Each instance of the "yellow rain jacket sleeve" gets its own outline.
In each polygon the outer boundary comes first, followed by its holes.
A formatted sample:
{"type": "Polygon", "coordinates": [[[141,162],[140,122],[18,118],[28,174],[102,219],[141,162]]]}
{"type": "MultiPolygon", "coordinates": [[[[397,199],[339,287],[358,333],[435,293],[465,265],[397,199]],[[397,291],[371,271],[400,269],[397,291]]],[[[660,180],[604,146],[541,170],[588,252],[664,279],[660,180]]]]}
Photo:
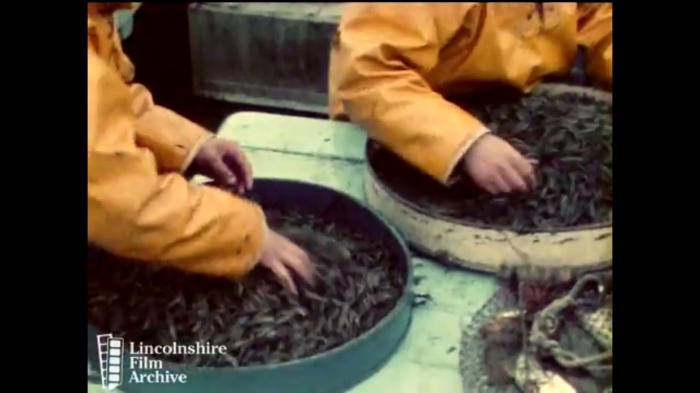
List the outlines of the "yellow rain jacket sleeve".
{"type": "Polygon", "coordinates": [[[236,278],[248,272],[257,261],[267,229],[263,212],[257,205],[214,188],[191,184],[177,172],[186,169],[201,144],[211,136],[198,126],[166,109],[154,105],[150,94],[143,86],[125,84],[133,75],[133,67],[121,50],[118,40],[102,38],[113,36],[113,30],[105,18],[90,14],[90,2],[88,9],[88,241],[122,257],[166,263],[191,272],[236,278]]]}
{"type": "Polygon", "coordinates": [[[467,112],[445,99],[443,95],[471,94],[496,85],[507,86],[528,92],[547,76],[566,76],[574,65],[578,44],[587,48],[587,72],[592,78],[612,87],[612,5],[608,3],[346,3],[332,48],[329,75],[330,116],[335,119],[349,119],[365,128],[370,137],[379,141],[416,168],[445,184],[462,157],[478,138],[488,132],[487,128],[467,112]]]}
{"type": "Polygon", "coordinates": [[[198,125],[164,107],[155,105],[151,93],[143,86],[139,84],[132,84],[130,88],[132,107],[137,118],[136,128],[136,142],[138,146],[151,150],[156,158],[159,170],[163,172],[176,171],[182,173],[188,168],[202,144],[214,136],[198,125]]]}
{"type": "Polygon", "coordinates": [[[442,182],[446,182],[459,160],[473,143],[488,131],[477,119],[435,92],[424,78],[438,63],[441,49],[462,25],[469,7],[455,7],[448,3],[348,3],[339,26],[330,68],[335,71],[338,84],[335,89],[349,118],[364,127],[373,139],[378,140],[409,163],[442,182]]]}
{"type": "Polygon", "coordinates": [[[612,58],[613,44],[612,33],[613,7],[611,3],[580,3],[578,6],[578,44],[587,48],[586,70],[587,74],[608,88],[612,88],[612,58]]]}

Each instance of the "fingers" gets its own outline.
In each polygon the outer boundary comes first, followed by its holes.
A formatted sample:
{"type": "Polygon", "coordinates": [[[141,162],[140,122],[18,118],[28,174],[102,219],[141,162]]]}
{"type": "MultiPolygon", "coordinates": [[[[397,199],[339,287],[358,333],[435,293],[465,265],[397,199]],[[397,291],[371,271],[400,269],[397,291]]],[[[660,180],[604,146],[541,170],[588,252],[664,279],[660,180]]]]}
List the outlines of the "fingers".
{"type": "Polygon", "coordinates": [[[510,192],[510,186],[506,180],[501,177],[498,173],[494,173],[494,174],[490,180],[484,188],[490,193],[495,195],[496,194],[506,193],[510,192]]]}
{"type": "Polygon", "coordinates": [[[274,232],[271,232],[267,249],[264,253],[260,263],[269,268],[283,286],[297,296],[298,290],[295,284],[293,274],[297,275],[303,280],[310,285],[314,285],[315,270],[306,253],[300,248],[282,236],[274,232]]]}
{"type": "Polygon", "coordinates": [[[227,164],[237,172],[236,174],[242,185],[245,189],[252,189],[253,179],[252,168],[244,153],[237,147],[228,150],[226,153],[224,158],[227,164]]]}
{"type": "Polygon", "coordinates": [[[477,184],[492,194],[510,193],[515,191],[526,192],[536,186],[536,179],[533,160],[528,160],[506,141],[495,136],[486,135],[482,138],[470,150],[465,157],[465,161],[467,170],[477,184]]]}
{"type": "Polygon", "coordinates": [[[216,178],[220,182],[229,187],[234,187],[237,182],[237,177],[229,168],[224,162],[223,160],[215,158],[210,161],[211,169],[214,173],[213,174],[216,178]]]}
{"type": "Polygon", "coordinates": [[[517,191],[524,192],[528,191],[529,187],[528,183],[524,177],[520,172],[516,165],[507,165],[498,169],[500,176],[502,182],[506,188],[503,192],[508,192],[517,191]]]}
{"type": "Polygon", "coordinates": [[[532,188],[536,187],[536,179],[534,167],[537,163],[537,161],[532,159],[527,159],[523,156],[519,156],[512,161],[512,166],[514,170],[518,173],[520,179],[526,183],[527,187],[525,191],[532,188]]]}
{"type": "Polygon", "coordinates": [[[536,179],[533,167],[531,163],[520,157],[516,157],[504,163],[504,165],[496,167],[489,177],[487,181],[483,182],[483,188],[491,194],[495,194],[516,192],[527,192],[536,186],[536,179]]]}
{"type": "Polygon", "coordinates": [[[311,285],[313,285],[315,280],[315,270],[306,252],[297,246],[290,242],[288,251],[289,257],[284,259],[285,265],[290,268],[306,282],[311,285]]]}
{"type": "Polygon", "coordinates": [[[298,295],[298,292],[294,283],[294,281],[290,273],[283,262],[277,261],[268,265],[270,269],[275,276],[283,287],[288,290],[295,295],[298,295]]]}
{"type": "Polygon", "coordinates": [[[498,193],[526,192],[536,187],[536,178],[532,161],[527,159],[515,151],[515,154],[509,157],[501,166],[497,167],[497,173],[494,174],[494,178],[492,188],[496,189],[498,193]]]}

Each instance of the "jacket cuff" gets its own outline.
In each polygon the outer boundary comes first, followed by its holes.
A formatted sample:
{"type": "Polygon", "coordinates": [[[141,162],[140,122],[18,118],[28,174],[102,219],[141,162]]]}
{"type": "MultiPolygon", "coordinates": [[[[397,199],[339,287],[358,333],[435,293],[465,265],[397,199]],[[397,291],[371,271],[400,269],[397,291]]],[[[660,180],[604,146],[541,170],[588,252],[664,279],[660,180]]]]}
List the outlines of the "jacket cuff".
{"type": "Polygon", "coordinates": [[[138,118],[136,125],[136,133],[137,145],[152,151],[156,158],[160,172],[173,172],[178,171],[182,172],[183,168],[187,168],[199,151],[203,143],[214,135],[200,126],[165,108],[156,105],[145,110],[138,118]]]}
{"type": "Polygon", "coordinates": [[[200,151],[203,144],[213,138],[214,138],[214,134],[204,134],[194,143],[189,151],[183,160],[179,171],[182,175],[185,173],[192,163],[194,159],[200,151]]]}

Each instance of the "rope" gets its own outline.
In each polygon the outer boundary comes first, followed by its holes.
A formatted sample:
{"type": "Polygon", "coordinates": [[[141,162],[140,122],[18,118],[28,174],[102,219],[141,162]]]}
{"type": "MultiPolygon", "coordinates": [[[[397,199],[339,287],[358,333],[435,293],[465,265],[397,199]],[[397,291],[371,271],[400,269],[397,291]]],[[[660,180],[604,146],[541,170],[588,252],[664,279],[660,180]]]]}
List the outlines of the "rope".
{"type": "Polygon", "coordinates": [[[577,282],[567,295],[555,300],[536,315],[528,340],[529,344],[547,354],[551,355],[564,368],[585,368],[591,371],[606,370],[612,369],[612,365],[601,365],[600,363],[612,360],[612,350],[600,354],[581,357],[569,351],[562,349],[557,341],[551,339],[558,327],[561,313],[570,307],[577,307],[589,303],[579,298],[588,284],[595,284],[599,294],[598,304],[602,303],[604,295],[600,288],[605,286],[599,277],[592,275],[586,275],[577,282]]]}
{"type": "MultiPolygon", "coordinates": [[[[563,349],[557,341],[552,339],[559,327],[562,313],[568,309],[589,306],[601,307],[606,297],[606,284],[612,285],[612,272],[601,275],[588,274],[579,279],[567,294],[555,300],[535,315],[531,328],[528,334],[527,321],[527,313],[524,302],[524,281],[518,271],[532,270],[529,257],[525,253],[518,249],[509,241],[510,245],[521,260],[521,264],[517,266],[503,266],[501,270],[502,275],[517,279],[518,287],[517,300],[519,307],[522,311],[520,319],[521,330],[523,335],[522,354],[536,358],[540,355],[551,355],[560,366],[567,368],[583,368],[591,372],[612,370],[612,364],[602,364],[612,360],[612,350],[599,354],[581,357],[574,353],[563,349]],[[594,299],[586,299],[582,296],[584,291],[593,284],[598,296],[594,299]]],[[[534,383],[531,372],[530,362],[525,362],[524,379],[534,383]]],[[[605,393],[612,393],[612,387],[606,389],[605,393]]]]}

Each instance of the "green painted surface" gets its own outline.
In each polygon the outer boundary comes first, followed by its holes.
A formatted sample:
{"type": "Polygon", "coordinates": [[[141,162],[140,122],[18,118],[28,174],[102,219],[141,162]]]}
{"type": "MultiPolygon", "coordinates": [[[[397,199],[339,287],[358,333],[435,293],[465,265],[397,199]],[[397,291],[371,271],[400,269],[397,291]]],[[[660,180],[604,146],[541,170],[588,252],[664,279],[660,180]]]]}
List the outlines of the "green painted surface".
{"type": "MultiPolygon", "coordinates": [[[[495,279],[485,275],[446,269],[425,259],[414,258],[415,275],[423,277],[416,289],[416,293],[430,293],[433,301],[415,310],[411,328],[405,341],[387,365],[373,376],[348,393],[461,393],[462,389],[458,369],[458,353],[461,326],[468,323],[473,315],[496,291],[495,279]]],[[[364,167],[363,159],[365,136],[361,130],[349,124],[320,120],[258,113],[244,112],[232,116],[223,124],[218,137],[234,139],[245,148],[256,176],[303,180],[320,184],[343,191],[364,200],[363,185],[364,167]]],[[[88,393],[102,392],[101,387],[88,386],[88,393]]]]}

